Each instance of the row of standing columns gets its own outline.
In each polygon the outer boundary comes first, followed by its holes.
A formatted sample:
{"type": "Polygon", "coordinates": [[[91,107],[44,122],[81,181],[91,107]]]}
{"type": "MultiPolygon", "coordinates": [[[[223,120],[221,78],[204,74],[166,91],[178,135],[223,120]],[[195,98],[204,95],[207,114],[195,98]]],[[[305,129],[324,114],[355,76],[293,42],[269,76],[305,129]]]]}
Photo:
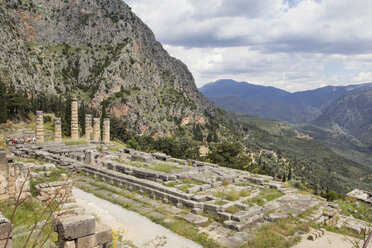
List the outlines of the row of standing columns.
{"type": "MultiPolygon", "coordinates": [[[[84,139],[88,141],[92,140],[97,142],[101,141],[100,118],[93,118],[93,128],[92,125],[92,117],[89,113],[85,117],[85,132],[84,139]]],[[[73,99],[71,103],[71,139],[75,141],[79,139],[78,124],[78,103],[76,99],[73,99]]],[[[37,111],[36,116],[36,141],[39,145],[44,143],[44,132],[43,111],[37,111]]],[[[110,142],[110,119],[106,117],[103,121],[102,136],[102,142],[106,143],[110,142]]],[[[62,135],[61,118],[56,117],[54,121],[54,141],[58,142],[62,142],[62,135]]]]}

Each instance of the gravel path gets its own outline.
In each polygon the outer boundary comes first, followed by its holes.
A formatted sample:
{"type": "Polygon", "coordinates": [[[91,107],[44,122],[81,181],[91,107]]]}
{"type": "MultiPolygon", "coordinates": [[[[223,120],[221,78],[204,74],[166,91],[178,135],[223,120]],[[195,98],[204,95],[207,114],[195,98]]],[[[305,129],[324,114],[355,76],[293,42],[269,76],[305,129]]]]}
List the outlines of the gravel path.
{"type": "Polygon", "coordinates": [[[147,218],[136,213],[125,209],[108,201],[99,198],[92,194],[88,193],[74,187],[73,193],[77,203],[87,210],[86,211],[98,217],[100,221],[108,225],[114,230],[125,229],[125,239],[129,240],[138,247],[155,247],[157,244],[166,242],[164,246],[160,246],[158,247],[181,248],[197,248],[202,247],[194,242],[176,234],[167,229],[162,226],[152,222],[147,218]]]}

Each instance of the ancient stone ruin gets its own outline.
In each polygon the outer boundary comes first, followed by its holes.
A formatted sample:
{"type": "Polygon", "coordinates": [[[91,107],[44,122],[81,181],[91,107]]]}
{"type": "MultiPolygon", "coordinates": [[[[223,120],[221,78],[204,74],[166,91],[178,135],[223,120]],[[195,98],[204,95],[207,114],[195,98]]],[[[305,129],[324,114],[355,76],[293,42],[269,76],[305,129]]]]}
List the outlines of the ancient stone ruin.
{"type": "MultiPolygon", "coordinates": [[[[146,153],[127,148],[117,149],[110,149],[113,145],[110,141],[110,119],[104,119],[101,138],[99,118],[93,118],[93,129],[90,115],[86,115],[85,139],[94,142],[78,145],[68,145],[56,142],[47,142],[43,144],[23,144],[12,147],[12,151],[17,157],[41,159],[48,162],[45,166],[65,168],[72,172],[78,172],[86,179],[110,184],[117,191],[136,193],[149,206],[155,206],[168,210],[171,215],[197,226],[199,231],[212,234],[218,237],[218,242],[228,247],[239,246],[248,240],[254,227],[265,225],[281,219],[296,218],[302,223],[314,223],[318,225],[330,225],[339,228],[347,228],[359,233],[371,231],[370,224],[352,217],[341,216],[339,207],[311,194],[305,194],[269,176],[252,174],[250,172],[221,167],[215,164],[193,160],[186,160],[174,158],[163,153],[146,153]],[[206,215],[215,218],[212,222],[206,215]],[[309,210],[307,215],[301,215],[309,210]]],[[[110,229],[95,222],[94,218],[76,209],[69,209],[64,211],[62,216],[55,217],[55,229],[58,233],[63,248],[72,247],[105,247],[110,241],[111,233],[110,229]]],[[[36,185],[40,201],[49,202],[54,199],[70,198],[72,183],[67,181],[36,185]]],[[[8,164],[1,162],[0,178],[12,178],[10,174],[22,176],[22,172],[10,172],[8,164]]],[[[0,199],[5,191],[9,194],[11,182],[5,185],[0,180],[0,199]]],[[[323,235],[324,229],[311,233],[308,237],[313,240],[323,235]]],[[[357,192],[352,193],[366,199],[370,196],[367,192],[357,192]]],[[[157,213],[157,218],[166,218],[165,214],[157,213]]],[[[47,177],[47,172],[43,170],[36,173],[44,173],[47,177]]],[[[0,161],[5,158],[0,153],[0,161]]],[[[17,192],[15,187],[12,192],[17,192]]]]}
{"type": "Polygon", "coordinates": [[[92,116],[90,114],[86,114],[85,119],[85,140],[89,141],[90,140],[92,139],[92,116]]]}
{"type": "Polygon", "coordinates": [[[78,102],[76,98],[73,98],[71,104],[71,139],[74,141],[78,140],[79,138],[78,119],[78,102]]]}
{"type": "Polygon", "coordinates": [[[13,162],[13,158],[7,157],[6,152],[0,152],[0,201],[6,200],[17,197],[21,190],[23,182],[25,182],[23,187],[22,192],[20,199],[30,196],[30,182],[28,174],[29,171],[27,166],[22,163],[13,162]]]}
{"type": "Polygon", "coordinates": [[[354,189],[354,190],[348,193],[347,196],[354,197],[357,199],[367,203],[372,204],[372,192],[364,191],[365,190],[354,189]]]}
{"type": "Polygon", "coordinates": [[[109,118],[105,118],[103,121],[102,139],[102,141],[105,143],[109,143],[110,141],[110,120],[109,118]]]}
{"type": "MultiPolygon", "coordinates": [[[[85,132],[84,139],[88,141],[93,141],[97,142],[101,141],[100,118],[93,118],[93,129],[92,126],[92,117],[89,113],[85,117],[85,132]]],[[[78,102],[76,98],[73,98],[71,104],[71,140],[75,141],[79,139],[78,116],[78,102]]],[[[44,130],[43,111],[37,111],[36,124],[36,143],[40,144],[44,144],[44,130]]],[[[55,117],[54,122],[54,132],[53,137],[55,142],[62,142],[62,123],[60,117],[55,117]]],[[[102,143],[110,143],[110,119],[106,117],[103,121],[102,138],[102,143]]]]}
{"type": "Polygon", "coordinates": [[[39,144],[43,144],[44,142],[44,129],[43,112],[41,111],[37,111],[36,114],[36,142],[39,144]]]}
{"type": "Polygon", "coordinates": [[[88,215],[67,215],[57,219],[55,229],[57,231],[59,239],[61,243],[61,248],[81,248],[79,247],[90,248],[102,247],[104,248],[109,247],[109,245],[112,241],[112,233],[111,228],[105,225],[96,223],[95,217],[88,215]]]}
{"type": "Polygon", "coordinates": [[[98,118],[93,118],[93,141],[100,141],[101,137],[100,128],[100,119],[98,118]]]}
{"type": "Polygon", "coordinates": [[[54,141],[58,142],[62,142],[62,131],[61,122],[61,118],[57,117],[56,117],[54,121],[55,121],[54,124],[54,141]]]}

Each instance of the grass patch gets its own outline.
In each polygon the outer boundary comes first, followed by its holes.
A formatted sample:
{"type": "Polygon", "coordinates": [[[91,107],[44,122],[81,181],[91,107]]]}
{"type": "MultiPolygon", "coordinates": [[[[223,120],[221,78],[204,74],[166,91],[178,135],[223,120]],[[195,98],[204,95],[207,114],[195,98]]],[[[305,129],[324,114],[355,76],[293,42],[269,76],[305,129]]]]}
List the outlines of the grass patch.
{"type": "MultiPolygon", "coordinates": [[[[23,226],[25,227],[25,232],[31,230],[36,221],[42,214],[46,206],[31,197],[18,207],[15,214],[13,224],[14,227],[23,226]]],[[[42,221],[46,220],[49,222],[46,226],[41,235],[39,241],[47,240],[46,246],[52,242],[58,241],[57,233],[53,232],[50,221],[49,216],[51,216],[52,211],[49,209],[47,209],[45,214],[39,219],[42,221]],[[49,231],[52,234],[48,237],[49,231]]],[[[36,235],[38,235],[39,231],[35,230],[33,235],[30,240],[29,245],[25,246],[25,243],[28,237],[28,234],[24,237],[13,238],[13,247],[31,247],[36,239],[36,235]]],[[[14,206],[14,202],[10,201],[8,202],[4,202],[0,204],[0,208],[2,213],[6,218],[10,219],[14,206]]],[[[56,206],[52,207],[55,208],[56,206]]]]}
{"type": "Polygon", "coordinates": [[[362,202],[358,201],[354,198],[350,197],[348,197],[344,200],[340,200],[337,202],[339,205],[341,209],[341,214],[344,215],[349,216],[353,216],[354,218],[362,220],[367,222],[372,223],[372,209],[369,204],[362,202]]]}
{"type": "Polygon", "coordinates": [[[299,231],[307,232],[309,230],[309,226],[306,224],[297,224],[295,218],[289,218],[287,219],[279,220],[271,224],[262,226],[254,235],[254,238],[248,241],[247,244],[242,247],[249,248],[273,248],[271,247],[280,248],[287,248],[291,247],[297,243],[301,241],[301,236],[294,235],[299,231]]]}
{"type": "Polygon", "coordinates": [[[250,192],[246,190],[237,191],[234,187],[233,189],[227,191],[223,190],[219,191],[215,193],[214,192],[214,196],[221,199],[222,200],[235,201],[240,199],[240,197],[245,197],[250,195],[250,192]]]}
{"type": "Polygon", "coordinates": [[[161,172],[168,173],[178,170],[180,170],[180,168],[175,167],[168,164],[162,163],[154,163],[147,165],[141,162],[128,161],[124,161],[117,159],[118,160],[114,160],[119,163],[126,164],[139,168],[143,168],[147,169],[161,172]]]}
{"type": "Polygon", "coordinates": [[[186,184],[202,185],[205,183],[189,178],[184,178],[186,179],[180,179],[180,181],[186,184]]]}
{"type": "Polygon", "coordinates": [[[115,145],[114,146],[110,146],[109,149],[110,151],[114,151],[114,152],[124,148],[126,148],[126,146],[116,141],[112,141],[111,143],[115,145]]]}
{"type": "Polygon", "coordinates": [[[234,205],[226,209],[226,213],[227,212],[231,214],[234,214],[241,211],[242,210],[238,207],[234,205]]]}
{"type": "Polygon", "coordinates": [[[170,187],[175,187],[177,185],[182,184],[180,182],[174,181],[172,182],[166,183],[165,186],[170,187]]]}
{"type": "Polygon", "coordinates": [[[15,161],[19,162],[28,163],[32,163],[42,165],[46,163],[47,163],[47,162],[41,159],[29,158],[15,157],[15,161]]]}
{"type": "Polygon", "coordinates": [[[215,202],[215,204],[221,206],[226,204],[227,202],[223,200],[219,200],[215,202]]]}
{"type": "Polygon", "coordinates": [[[184,184],[186,185],[183,185],[180,187],[178,189],[184,192],[186,192],[188,189],[193,187],[193,185],[188,184],[184,184]]]}
{"type": "Polygon", "coordinates": [[[80,139],[76,141],[68,140],[64,140],[63,143],[68,146],[77,145],[89,144],[88,143],[87,141],[83,139],[80,139]]]}
{"type": "Polygon", "coordinates": [[[260,205],[258,206],[263,206],[265,202],[264,199],[265,199],[269,202],[274,200],[284,195],[284,194],[279,191],[275,189],[265,189],[260,192],[258,196],[254,197],[243,202],[243,203],[247,204],[251,206],[255,204],[260,205]]]}

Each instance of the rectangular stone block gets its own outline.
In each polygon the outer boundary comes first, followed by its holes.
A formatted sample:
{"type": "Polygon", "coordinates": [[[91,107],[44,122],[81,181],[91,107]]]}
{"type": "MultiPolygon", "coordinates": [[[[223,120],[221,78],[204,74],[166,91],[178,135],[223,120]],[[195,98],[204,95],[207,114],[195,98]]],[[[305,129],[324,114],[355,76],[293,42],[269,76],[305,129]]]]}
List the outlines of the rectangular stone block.
{"type": "Polygon", "coordinates": [[[58,222],[57,226],[58,234],[62,239],[67,240],[73,240],[82,237],[88,236],[94,234],[95,234],[96,229],[95,222],[95,218],[92,216],[87,215],[84,215],[80,216],[73,216],[59,219],[58,222]]]}
{"type": "Polygon", "coordinates": [[[96,240],[96,236],[94,235],[95,234],[91,235],[79,238],[76,241],[76,248],[92,248],[96,246],[97,244],[96,240]]]}
{"type": "Polygon", "coordinates": [[[110,227],[102,224],[98,226],[97,229],[95,236],[96,238],[96,243],[99,245],[103,245],[112,242],[112,231],[110,227]]]}
{"type": "Polygon", "coordinates": [[[62,241],[62,247],[65,248],[76,248],[76,246],[75,241],[62,241]]]}

